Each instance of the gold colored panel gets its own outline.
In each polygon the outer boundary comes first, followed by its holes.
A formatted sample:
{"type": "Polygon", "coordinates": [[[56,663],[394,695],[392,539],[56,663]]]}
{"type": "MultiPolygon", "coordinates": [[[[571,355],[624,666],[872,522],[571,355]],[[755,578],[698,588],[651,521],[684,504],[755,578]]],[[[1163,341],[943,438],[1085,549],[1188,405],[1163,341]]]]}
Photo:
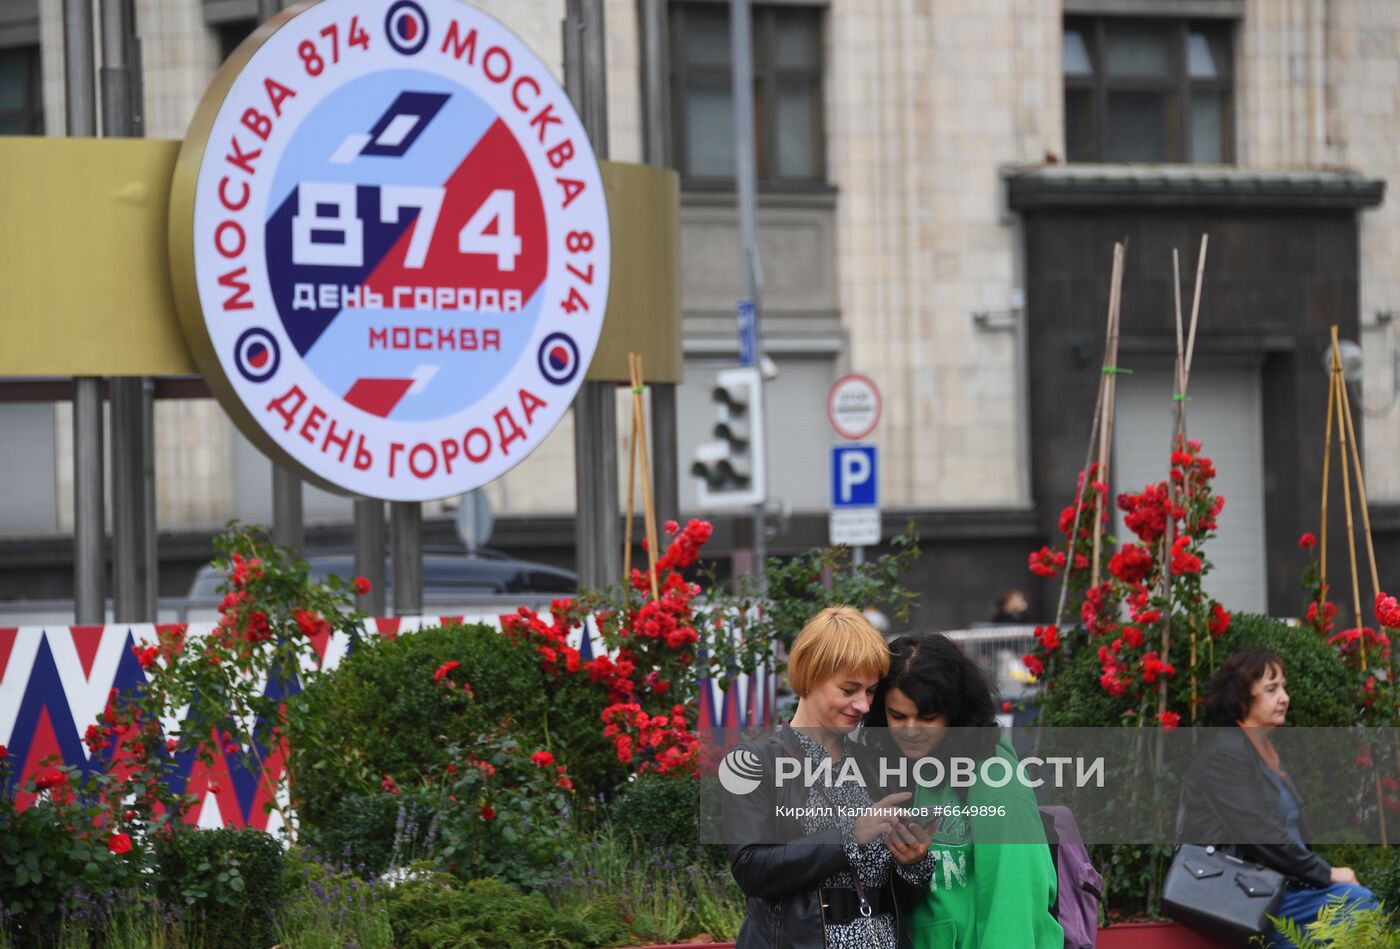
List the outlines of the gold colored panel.
{"type": "Polygon", "coordinates": [[[180,142],[121,139],[6,138],[0,140],[0,270],[6,290],[0,348],[0,376],[61,376],[188,375],[196,371],[176,317],[165,247],[170,185],[180,142]]]}
{"type": "Polygon", "coordinates": [[[627,357],[628,351],[642,353],[646,381],[680,383],[683,375],[679,246],[679,178],[675,171],[653,166],[600,162],[608,202],[611,231],[612,276],[605,323],[587,377],[591,381],[631,382],[627,357]]]}
{"type": "MultiPolygon", "coordinates": [[[[171,187],[182,142],[157,140],[0,137],[0,275],[8,292],[0,322],[0,376],[185,376],[198,371],[181,327],[172,291],[170,246],[180,247],[170,229],[188,221],[189,207],[174,221],[170,215],[171,187]]],[[[627,352],[642,352],[648,382],[681,382],[682,368],[679,274],[679,187],[674,170],[604,161],[601,165],[611,218],[613,275],[605,325],[587,378],[628,383],[627,352]]]]}

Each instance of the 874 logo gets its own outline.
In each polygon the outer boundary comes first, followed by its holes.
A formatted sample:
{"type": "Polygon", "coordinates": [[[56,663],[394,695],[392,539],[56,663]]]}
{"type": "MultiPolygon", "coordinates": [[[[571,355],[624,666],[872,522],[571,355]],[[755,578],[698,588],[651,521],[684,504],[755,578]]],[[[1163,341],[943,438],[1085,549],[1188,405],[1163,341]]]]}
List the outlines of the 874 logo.
{"type": "Polygon", "coordinates": [[[369,0],[326,0],[290,18],[250,56],[212,120],[193,199],[194,274],[200,319],[183,318],[193,349],[215,360],[240,400],[234,416],[323,480],[368,496],[410,499],[459,493],[495,477],[528,453],[566,410],[601,331],[610,268],[607,209],[596,162],[570,103],[537,56],[495,21],[452,0],[399,0],[385,9],[369,0]]]}

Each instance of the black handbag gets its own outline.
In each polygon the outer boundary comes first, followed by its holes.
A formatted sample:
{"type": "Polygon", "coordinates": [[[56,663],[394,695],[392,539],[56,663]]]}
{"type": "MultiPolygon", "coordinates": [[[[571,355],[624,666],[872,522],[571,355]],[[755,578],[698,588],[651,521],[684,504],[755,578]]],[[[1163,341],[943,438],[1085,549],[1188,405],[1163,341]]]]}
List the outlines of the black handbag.
{"type": "Polygon", "coordinates": [[[1161,907],[1164,915],[1198,930],[1243,946],[1253,937],[1271,929],[1269,915],[1276,915],[1284,893],[1285,877],[1279,872],[1222,852],[1213,846],[1180,844],[1164,879],[1161,907]]]}

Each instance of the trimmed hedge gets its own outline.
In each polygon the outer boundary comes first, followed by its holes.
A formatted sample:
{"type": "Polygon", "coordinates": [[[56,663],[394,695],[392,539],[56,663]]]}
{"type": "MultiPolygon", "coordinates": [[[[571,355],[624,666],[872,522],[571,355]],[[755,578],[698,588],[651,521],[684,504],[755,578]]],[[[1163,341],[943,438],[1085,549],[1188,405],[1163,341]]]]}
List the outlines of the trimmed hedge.
{"type": "Polygon", "coordinates": [[[158,843],[157,854],[160,870],[158,893],[162,902],[183,906],[187,931],[206,949],[246,949],[250,946],[271,946],[276,940],[276,921],[286,890],[284,849],[274,837],[257,830],[215,829],[180,833],[158,843]]]}
{"type": "MultiPolygon", "coordinates": [[[[1294,626],[1266,616],[1235,613],[1228,630],[1218,639],[1202,638],[1198,694],[1204,696],[1212,673],[1230,654],[1244,648],[1263,647],[1275,651],[1283,658],[1287,668],[1287,687],[1290,697],[1288,724],[1297,727],[1348,727],[1356,722],[1356,711],[1351,701],[1351,676],[1332,647],[1308,627],[1294,626]]],[[[1054,680],[1054,687],[1041,695],[1041,724],[1059,727],[1112,727],[1122,724],[1121,701],[1108,695],[1099,684],[1101,669],[1094,649],[1080,648],[1062,664],[1054,680]]],[[[1172,655],[1179,672],[1172,684],[1172,705],[1183,710],[1190,699],[1186,662],[1177,656],[1178,643],[1172,655]]]]}
{"type": "Polygon", "coordinates": [[[333,671],[315,682],[296,698],[288,723],[293,788],[301,800],[301,815],[311,843],[328,857],[381,866],[387,854],[386,827],[391,830],[397,805],[358,800],[356,796],[374,796],[384,775],[390,775],[405,794],[446,767],[448,746],[493,731],[514,734],[523,744],[551,749],[559,762],[567,767],[582,802],[611,796],[626,774],[598,719],[602,687],[583,674],[548,677],[533,647],[518,645],[492,627],[449,625],[364,642],[333,671]],[[434,672],[448,660],[459,662],[452,679],[472,686],[473,698],[434,682],[434,672]],[[344,853],[346,841],[361,841],[349,856],[344,853]]]}

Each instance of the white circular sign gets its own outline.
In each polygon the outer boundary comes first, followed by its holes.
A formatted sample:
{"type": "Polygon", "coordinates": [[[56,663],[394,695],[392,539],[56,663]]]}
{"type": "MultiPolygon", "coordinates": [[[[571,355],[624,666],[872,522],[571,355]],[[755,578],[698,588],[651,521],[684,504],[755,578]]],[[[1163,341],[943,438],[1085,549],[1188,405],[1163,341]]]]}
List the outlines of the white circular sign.
{"type": "Polygon", "coordinates": [[[862,374],[849,374],[839,378],[831,388],[828,399],[828,416],[833,429],[845,439],[858,440],[867,437],[877,427],[882,411],[882,404],[879,391],[872,380],[862,374]]]}
{"type": "Polygon", "coordinates": [[[185,333],[212,388],[248,435],[318,479],[360,496],[409,501],[461,494],[500,476],[536,448],[566,412],[592,358],[602,326],[610,276],[609,218],[600,173],[586,134],[566,95],[534,52],[496,20],[455,0],[324,0],[273,21],[248,40],[208,91],[183,148],[172,199],[171,250],[185,333]]]}

